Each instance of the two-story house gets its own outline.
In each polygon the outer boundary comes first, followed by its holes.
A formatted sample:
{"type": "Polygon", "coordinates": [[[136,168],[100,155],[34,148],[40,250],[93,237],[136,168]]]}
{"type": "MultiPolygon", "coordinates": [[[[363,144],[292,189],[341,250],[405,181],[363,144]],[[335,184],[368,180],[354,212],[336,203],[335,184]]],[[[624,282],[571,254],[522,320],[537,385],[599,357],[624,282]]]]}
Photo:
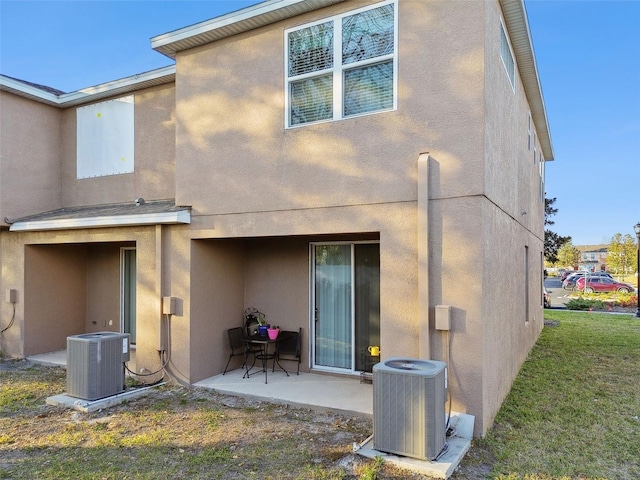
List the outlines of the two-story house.
{"type": "Polygon", "coordinates": [[[5,76],[0,77],[0,175],[1,351],[16,358],[65,348],[68,335],[107,330],[129,332],[135,345],[137,372],[163,371],[174,381],[189,385],[222,372],[229,355],[225,329],[241,325],[244,309],[255,306],[283,329],[303,328],[303,371],[357,376],[367,365],[366,347],[379,344],[383,359],[394,356],[448,361],[448,383],[454,410],[475,415],[476,436],[486,432],[543,326],[544,163],[554,156],[523,0],[453,2],[446,0],[272,0],[151,39],[151,48],[176,60],[173,66],[70,93],[57,92],[5,76]],[[450,330],[435,329],[435,306],[450,306],[450,330]]]}
{"type": "Polygon", "coordinates": [[[593,272],[602,271],[606,271],[607,265],[607,259],[608,245],[585,245],[583,246],[579,245],[575,247],[580,251],[580,258],[579,269],[593,272]]]}

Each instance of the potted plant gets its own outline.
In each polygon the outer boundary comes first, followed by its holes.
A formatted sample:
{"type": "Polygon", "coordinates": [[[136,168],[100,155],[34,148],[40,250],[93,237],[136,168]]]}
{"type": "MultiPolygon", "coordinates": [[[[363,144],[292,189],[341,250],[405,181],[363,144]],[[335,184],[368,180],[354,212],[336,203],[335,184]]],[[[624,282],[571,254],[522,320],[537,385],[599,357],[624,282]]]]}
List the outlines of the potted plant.
{"type": "Polygon", "coordinates": [[[277,338],[280,331],[280,330],[279,326],[276,326],[272,328],[268,328],[267,331],[268,335],[271,340],[275,340],[277,338]]]}
{"type": "Polygon", "coordinates": [[[258,332],[260,336],[267,336],[268,334],[268,330],[270,326],[266,321],[266,316],[260,312],[256,312],[256,319],[258,323],[258,332]]]}

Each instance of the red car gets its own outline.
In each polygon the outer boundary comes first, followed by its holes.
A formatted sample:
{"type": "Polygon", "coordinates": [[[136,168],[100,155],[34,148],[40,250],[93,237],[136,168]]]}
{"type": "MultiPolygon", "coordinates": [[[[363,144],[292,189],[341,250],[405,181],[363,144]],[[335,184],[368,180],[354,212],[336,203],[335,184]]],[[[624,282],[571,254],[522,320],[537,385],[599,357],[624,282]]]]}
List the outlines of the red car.
{"type": "Polygon", "coordinates": [[[632,292],[636,289],[631,285],[626,283],[618,282],[607,276],[592,276],[590,275],[586,277],[586,287],[585,284],[585,277],[578,278],[576,282],[575,289],[584,291],[584,293],[605,292],[614,292],[627,293],[632,292]]]}

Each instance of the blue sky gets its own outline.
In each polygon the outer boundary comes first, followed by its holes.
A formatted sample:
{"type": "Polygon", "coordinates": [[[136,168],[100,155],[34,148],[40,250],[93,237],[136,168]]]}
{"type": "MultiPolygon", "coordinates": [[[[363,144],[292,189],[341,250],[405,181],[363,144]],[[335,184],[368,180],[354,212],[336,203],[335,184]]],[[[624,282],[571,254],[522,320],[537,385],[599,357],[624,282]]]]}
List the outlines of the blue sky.
{"type": "MultiPolygon", "coordinates": [[[[525,0],[556,160],[546,164],[546,190],[548,198],[557,198],[555,205],[559,210],[550,229],[561,235],[572,237],[574,245],[608,243],[615,233],[634,235],[633,225],[640,220],[640,59],[640,0],[525,0]]],[[[58,1],[0,0],[0,73],[69,92],[173,64],[171,60],[151,49],[149,38],[258,3],[254,0],[206,1],[139,0],[135,1],[58,1]]]]}

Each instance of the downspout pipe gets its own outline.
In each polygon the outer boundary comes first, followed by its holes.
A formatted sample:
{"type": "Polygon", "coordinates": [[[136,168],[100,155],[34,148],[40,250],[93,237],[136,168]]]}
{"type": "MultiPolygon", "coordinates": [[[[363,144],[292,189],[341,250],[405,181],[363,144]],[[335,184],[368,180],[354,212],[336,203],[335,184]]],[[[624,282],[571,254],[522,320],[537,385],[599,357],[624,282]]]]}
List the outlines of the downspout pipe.
{"type": "Polygon", "coordinates": [[[418,158],[418,186],[417,190],[418,238],[418,304],[419,359],[431,359],[429,316],[430,307],[429,298],[429,244],[428,240],[429,232],[428,214],[429,200],[428,184],[429,180],[429,167],[430,155],[427,153],[421,153],[418,158]]]}

